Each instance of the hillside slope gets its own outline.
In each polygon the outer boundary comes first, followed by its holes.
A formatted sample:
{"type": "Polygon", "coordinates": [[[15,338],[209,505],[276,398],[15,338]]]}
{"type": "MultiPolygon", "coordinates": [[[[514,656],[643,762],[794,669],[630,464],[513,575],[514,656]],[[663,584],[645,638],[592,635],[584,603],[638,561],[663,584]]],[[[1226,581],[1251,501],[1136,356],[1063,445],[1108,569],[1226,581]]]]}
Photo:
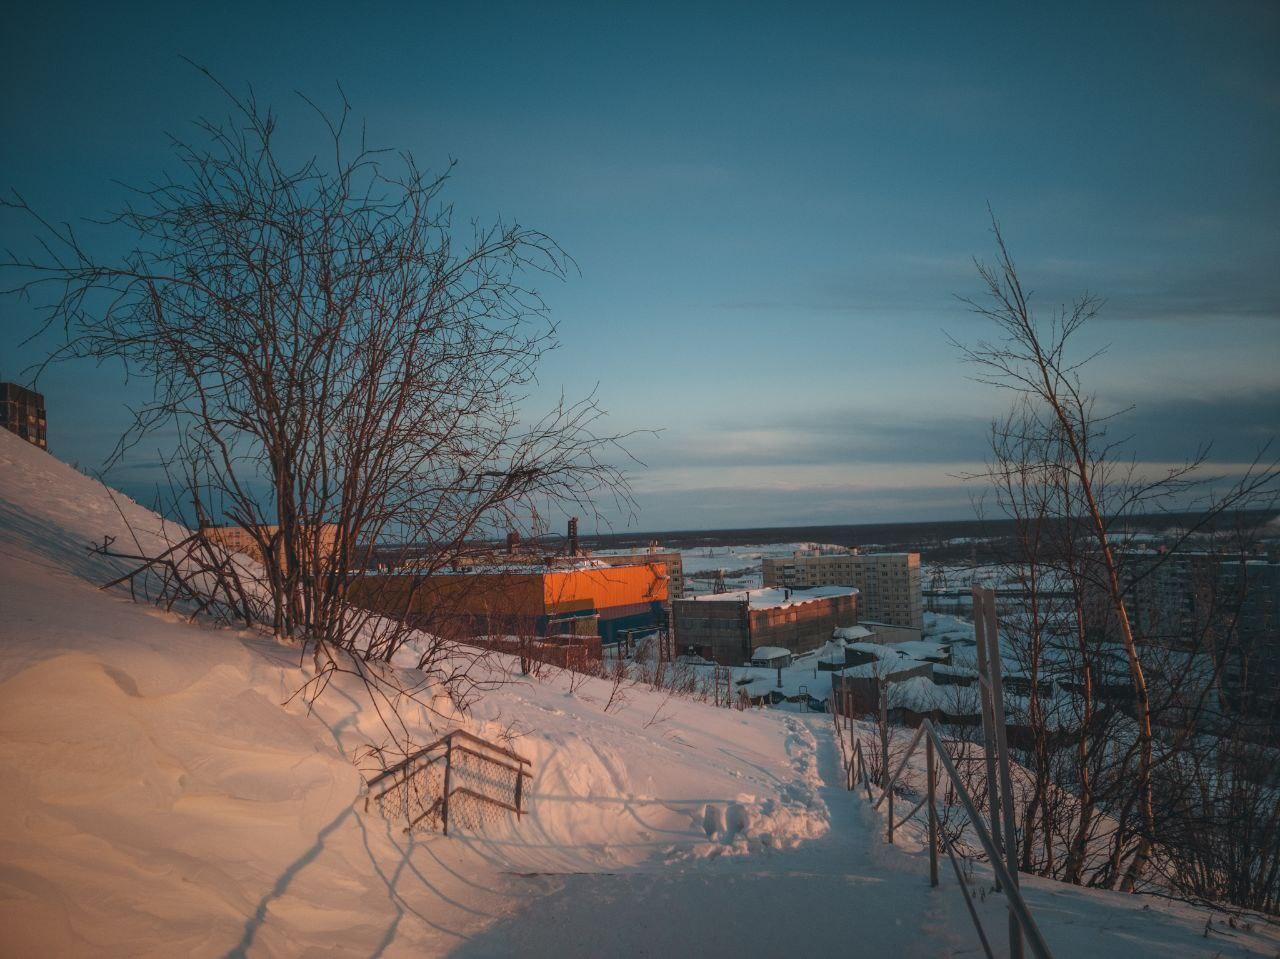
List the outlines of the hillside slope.
{"type": "MultiPolygon", "coordinates": [[[[361,746],[385,742],[386,733],[361,688],[336,684],[309,714],[299,705],[281,705],[306,678],[294,649],[253,633],[203,627],[129,600],[125,590],[98,591],[121,567],[84,549],[107,534],[156,552],[183,532],[52,457],[0,431],[0,608],[4,610],[0,654],[0,822],[0,919],[7,953],[15,955],[221,955],[240,947],[252,954],[435,954],[517,907],[524,892],[511,890],[512,874],[615,869],[637,862],[786,846],[825,830],[825,808],[812,800],[816,772],[787,750],[788,737],[775,717],[712,711],[634,690],[626,707],[605,715],[601,688],[568,691],[561,682],[511,684],[489,695],[465,722],[482,735],[513,729],[537,774],[523,826],[496,823],[486,834],[453,841],[430,835],[407,839],[399,826],[357,809],[362,779],[353,761],[361,746]],[[736,819],[746,831],[708,836],[705,824],[736,819]]],[[[418,715],[420,742],[454,718],[418,715]]]]}
{"type": "MultiPolygon", "coordinates": [[[[978,955],[978,945],[952,877],[930,891],[918,849],[884,847],[877,816],[840,788],[835,749],[824,717],[717,709],[633,688],[624,707],[604,712],[608,690],[597,680],[571,691],[564,677],[514,681],[488,694],[466,718],[437,701],[438,714],[407,717],[419,742],[456,723],[493,738],[507,731],[535,766],[527,817],[453,835],[405,835],[400,825],[363,810],[359,752],[387,737],[362,688],[337,681],[311,711],[287,699],[307,679],[296,649],[252,632],[210,628],[129,600],[127,590],[98,590],[119,568],[84,548],[108,534],[154,553],[184,531],[0,430],[0,897],[0,952],[7,956],[466,956],[721,955],[823,952],[859,944],[879,955],[978,955]]],[[[1203,938],[1204,912],[1029,881],[1030,893],[1059,957],[1276,955],[1278,942],[1259,931],[1223,930],[1203,938]]],[[[1003,928],[1002,901],[991,895],[979,906],[989,929],[1003,928]]]]}

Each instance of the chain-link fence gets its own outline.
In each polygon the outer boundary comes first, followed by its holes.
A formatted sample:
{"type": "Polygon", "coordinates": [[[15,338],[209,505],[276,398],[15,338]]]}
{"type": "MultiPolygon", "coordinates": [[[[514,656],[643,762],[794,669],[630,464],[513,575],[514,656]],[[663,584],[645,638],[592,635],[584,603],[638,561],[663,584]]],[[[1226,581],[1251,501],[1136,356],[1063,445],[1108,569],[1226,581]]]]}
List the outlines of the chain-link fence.
{"type": "Polygon", "coordinates": [[[518,818],[523,814],[526,780],[531,778],[530,763],[515,753],[459,730],[374,777],[365,806],[375,805],[386,818],[405,822],[407,831],[440,829],[447,835],[450,828],[474,832],[513,814],[518,818]]]}
{"type": "Polygon", "coordinates": [[[402,768],[394,767],[373,780],[366,807],[375,804],[383,816],[394,821],[405,822],[406,831],[439,828],[446,767],[446,752],[442,749],[433,755],[422,755],[402,768]]]}

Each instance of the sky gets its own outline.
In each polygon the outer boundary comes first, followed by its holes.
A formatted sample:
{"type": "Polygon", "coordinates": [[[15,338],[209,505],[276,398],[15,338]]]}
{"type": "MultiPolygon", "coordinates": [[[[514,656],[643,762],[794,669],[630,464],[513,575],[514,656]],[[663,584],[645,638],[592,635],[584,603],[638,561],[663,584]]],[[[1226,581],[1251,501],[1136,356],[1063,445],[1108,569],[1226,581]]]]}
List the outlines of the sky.
{"type": "MultiPolygon", "coordinates": [[[[461,218],[516,220],[549,233],[578,263],[567,280],[542,286],[563,345],[546,360],[527,402],[532,413],[558,398],[596,392],[614,431],[651,430],[632,441],[637,516],[605,515],[617,528],[656,530],[951,519],[972,515],[972,486],[956,478],[983,460],[988,423],[1009,398],[976,382],[947,337],[970,343],[991,331],[956,298],[980,293],[972,258],[992,255],[988,205],[999,218],[1023,277],[1046,309],[1088,290],[1107,300],[1081,348],[1108,347],[1085,375],[1103,409],[1134,409],[1119,423],[1142,463],[1177,463],[1211,440],[1213,464],[1228,473],[1280,430],[1280,7],[1272,3],[1036,4],[844,4],[201,4],[32,5],[10,11],[0,44],[0,190],[15,189],[50,220],[71,222],[109,249],[112,236],[82,221],[119,208],[125,188],[174,169],[166,134],[189,132],[192,119],[226,112],[217,92],[183,57],[276,107],[286,143],[306,151],[320,133],[297,93],[334,105],[339,82],[372,143],[409,151],[429,169],[458,161],[447,192],[461,218]]],[[[111,369],[68,364],[43,373],[52,452],[89,470],[101,466],[146,388],[111,369]]],[[[0,378],[22,381],[49,342],[18,346],[38,320],[31,303],[0,297],[0,378]]],[[[142,499],[154,485],[157,438],[113,469],[111,481],[142,499]]],[[[0,214],[0,245],[29,249],[30,223],[0,214]]]]}

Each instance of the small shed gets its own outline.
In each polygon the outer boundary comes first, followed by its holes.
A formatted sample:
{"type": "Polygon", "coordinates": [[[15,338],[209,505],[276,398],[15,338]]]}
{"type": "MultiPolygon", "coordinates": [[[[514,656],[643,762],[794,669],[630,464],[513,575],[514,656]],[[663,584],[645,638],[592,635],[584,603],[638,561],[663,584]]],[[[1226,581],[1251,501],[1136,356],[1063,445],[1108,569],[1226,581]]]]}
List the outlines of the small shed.
{"type": "Polygon", "coordinates": [[[751,665],[756,667],[777,668],[789,667],[792,663],[792,652],[784,647],[763,646],[755,649],[752,654],[751,665]]]}

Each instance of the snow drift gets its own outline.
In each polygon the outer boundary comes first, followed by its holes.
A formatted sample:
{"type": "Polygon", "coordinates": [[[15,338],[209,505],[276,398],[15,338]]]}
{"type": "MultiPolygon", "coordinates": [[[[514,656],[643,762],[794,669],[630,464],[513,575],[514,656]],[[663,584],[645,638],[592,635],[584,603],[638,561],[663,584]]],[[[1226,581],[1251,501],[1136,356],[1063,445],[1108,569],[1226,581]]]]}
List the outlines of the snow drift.
{"type": "Polygon", "coordinates": [[[827,829],[809,730],[782,730],[774,716],[710,709],[636,689],[607,715],[605,684],[594,680],[570,694],[563,680],[515,683],[489,694],[471,716],[418,714],[410,719],[420,743],[456,722],[492,739],[505,734],[535,765],[527,818],[450,841],[431,835],[405,836],[400,825],[360,811],[362,751],[388,740],[385,728],[359,684],[336,682],[309,713],[299,702],[282,705],[307,677],[295,649],[250,632],[207,628],[97,588],[124,569],[85,548],[107,534],[157,553],[186,531],[0,430],[0,607],[4,609],[0,670],[0,844],[4,861],[0,913],[8,949],[19,955],[224,955],[230,950],[285,954],[441,952],[519,904],[506,887],[515,873],[569,873],[788,848],[827,829]]]}
{"type": "MultiPolygon", "coordinates": [[[[362,687],[337,680],[311,710],[290,696],[308,676],[297,649],[253,632],[213,628],[130,601],[126,591],[97,589],[121,571],[84,547],[108,534],[156,552],[186,532],[4,431],[0,431],[0,889],[0,954],[8,956],[420,956],[781,955],[797,952],[919,956],[979,955],[978,943],[951,875],[932,891],[910,825],[896,848],[883,845],[883,819],[842,788],[838,751],[826,716],[727,710],[634,688],[610,711],[605,681],[521,680],[492,691],[465,717],[441,703],[406,718],[418,743],[459,724],[491,740],[505,737],[535,765],[527,816],[451,835],[406,835],[400,824],[364,811],[361,799],[369,748],[387,745],[387,732],[362,687]]],[[[1104,958],[1276,955],[1280,942],[1271,927],[1207,926],[1204,910],[1027,879],[1023,890],[1057,956],[1104,958]]],[[[980,865],[971,880],[985,926],[1001,944],[1005,908],[980,865]]]]}

